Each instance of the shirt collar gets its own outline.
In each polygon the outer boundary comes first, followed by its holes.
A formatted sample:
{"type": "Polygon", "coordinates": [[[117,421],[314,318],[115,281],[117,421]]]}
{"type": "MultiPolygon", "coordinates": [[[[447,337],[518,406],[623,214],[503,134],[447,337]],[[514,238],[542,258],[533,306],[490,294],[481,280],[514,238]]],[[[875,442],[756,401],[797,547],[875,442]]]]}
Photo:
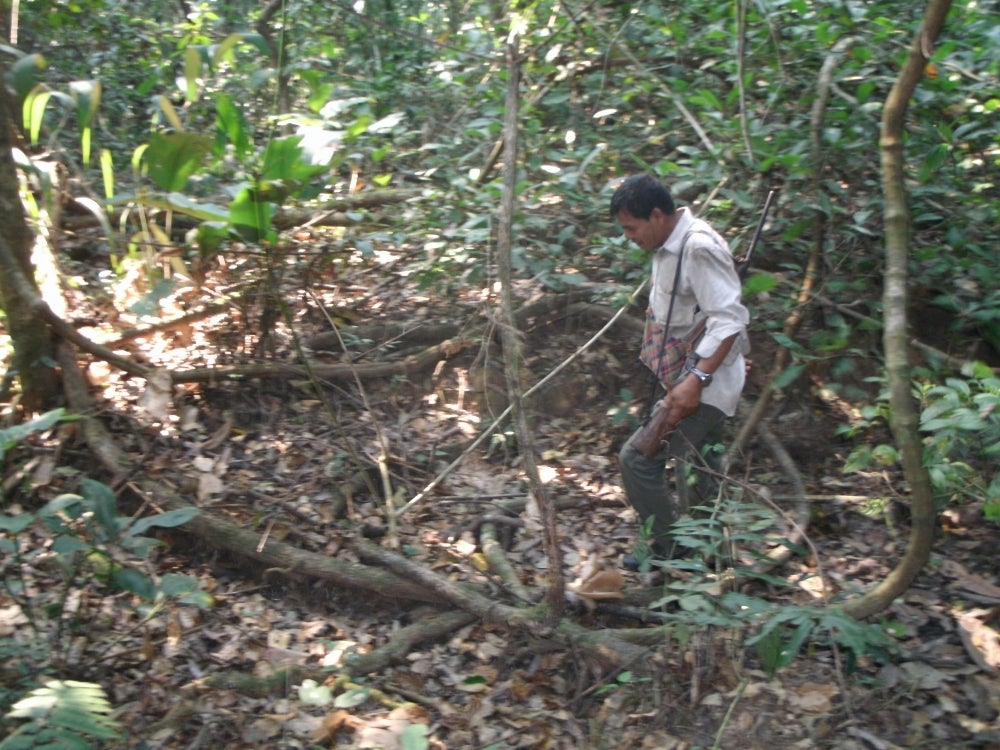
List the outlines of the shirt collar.
{"type": "Polygon", "coordinates": [[[682,207],[677,209],[678,220],[673,230],[659,250],[668,253],[678,252],[681,247],[682,240],[689,229],[693,221],[693,217],[688,207],[682,207]]]}

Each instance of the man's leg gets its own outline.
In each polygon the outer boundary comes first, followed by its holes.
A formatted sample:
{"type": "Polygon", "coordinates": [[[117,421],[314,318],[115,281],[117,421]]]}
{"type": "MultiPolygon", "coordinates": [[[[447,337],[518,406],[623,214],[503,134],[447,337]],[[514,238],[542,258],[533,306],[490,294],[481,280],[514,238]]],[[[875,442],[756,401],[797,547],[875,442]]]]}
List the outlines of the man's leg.
{"type": "Polygon", "coordinates": [[[682,456],[692,448],[699,450],[708,435],[724,421],[725,415],[715,407],[702,404],[696,412],[684,419],[669,437],[669,445],[655,457],[649,459],[626,443],[619,455],[623,483],[628,500],[638,513],[643,523],[653,517],[651,540],[655,554],[670,555],[673,545],[668,531],[678,516],[665,477],[665,464],[668,459],[682,456]]]}
{"type": "Polygon", "coordinates": [[[691,514],[696,507],[713,506],[718,496],[719,484],[717,477],[722,468],[722,455],[718,449],[723,437],[722,421],[707,432],[698,451],[692,448],[675,465],[675,490],[677,494],[677,511],[678,515],[691,514]]]}

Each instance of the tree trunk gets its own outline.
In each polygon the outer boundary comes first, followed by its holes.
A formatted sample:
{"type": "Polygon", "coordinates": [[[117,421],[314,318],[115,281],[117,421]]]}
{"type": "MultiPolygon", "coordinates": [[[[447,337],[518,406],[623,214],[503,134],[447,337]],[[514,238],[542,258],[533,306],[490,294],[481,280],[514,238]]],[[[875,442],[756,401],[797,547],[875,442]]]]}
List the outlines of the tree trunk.
{"type": "Polygon", "coordinates": [[[501,324],[500,329],[507,388],[516,428],[519,455],[529,480],[531,496],[536,500],[542,518],[544,541],[548,562],[546,600],[553,623],[560,618],[565,605],[565,583],[562,571],[562,557],[558,539],[555,506],[540,476],[535,458],[534,437],[525,412],[524,386],[521,376],[522,357],[521,335],[517,328],[517,319],[513,308],[512,231],[516,200],[520,64],[517,37],[513,35],[508,44],[508,82],[504,138],[504,182],[497,238],[497,250],[499,274],[501,285],[501,324]]]}
{"type": "Polygon", "coordinates": [[[886,269],[885,273],[884,310],[885,323],[883,338],[890,392],[891,427],[902,458],[904,475],[909,486],[912,524],[907,550],[897,566],[879,585],[845,606],[845,612],[859,618],[871,616],[883,610],[909,587],[929,558],[934,536],[936,515],[929,476],[923,465],[923,446],[918,432],[920,411],[911,394],[911,370],[907,346],[907,270],[910,226],[908,206],[904,185],[904,166],[903,153],[905,116],[909,100],[923,75],[932,47],[940,32],[951,5],[951,0],[931,0],[925,12],[923,24],[912,45],[902,71],[887,99],[882,119],[881,146],[882,179],[885,198],[886,269]]]}
{"type": "Polygon", "coordinates": [[[7,315],[7,327],[13,343],[14,352],[10,371],[19,377],[21,386],[21,404],[26,412],[42,411],[58,405],[60,397],[59,378],[54,368],[53,343],[48,326],[21,300],[17,280],[20,275],[34,283],[31,259],[32,234],[26,224],[12,152],[15,141],[15,114],[18,110],[5,85],[6,71],[0,59],[0,217],[4,217],[0,224],[0,305],[7,315]]]}

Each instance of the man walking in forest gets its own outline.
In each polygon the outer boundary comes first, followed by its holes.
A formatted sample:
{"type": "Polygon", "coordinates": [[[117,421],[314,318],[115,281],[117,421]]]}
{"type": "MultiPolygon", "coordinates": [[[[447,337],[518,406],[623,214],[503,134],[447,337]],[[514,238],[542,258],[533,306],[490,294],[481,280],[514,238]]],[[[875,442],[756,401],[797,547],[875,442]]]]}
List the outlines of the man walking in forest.
{"type": "MultiPolygon", "coordinates": [[[[667,391],[650,418],[621,449],[619,456],[625,492],[649,533],[621,563],[629,570],[646,569],[650,560],[664,560],[683,555],[671,539],[670,528],[680,513],[674,495],[668,488],[665,472],[668,459],[684,460],[718,438],[724,418],[734,415],[745,380],[744,354],[749,350],[746,328],[750,317],[741,300],[741,285],[727,241],[687,208],[677,208],[669,191],[659,180],[645,174],[628,177],[614,192],[609,210],[627,238],[652,256],[651,287],[641,359],[651,368],[667,391]],[[673,368],[666,363],[675,355],[673,368]]],[[[701,504],[710,501],[716,482],[708,475],[700,472],[696,498],[701,504]]]]}

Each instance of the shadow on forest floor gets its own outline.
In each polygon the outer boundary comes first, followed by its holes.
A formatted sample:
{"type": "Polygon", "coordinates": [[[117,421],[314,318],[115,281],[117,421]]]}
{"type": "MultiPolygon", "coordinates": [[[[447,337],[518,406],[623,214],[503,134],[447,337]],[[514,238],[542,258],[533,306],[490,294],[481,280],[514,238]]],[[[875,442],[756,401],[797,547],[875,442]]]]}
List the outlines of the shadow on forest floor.
{"type": "MultiPolygon", "coordinates": [[[[234,677],[263,678],[291,665],[326,668],[334,680],[346,654],[383,647],[402,628],[428,615],[428,608],[313,583],[304,574],[262,569],[231,553],[208,549],[173,529],[155,558],[156,570],[194,574],[215,600],[210,610],[177,604],[144,620],[117,595],[74,593],[73,636],[63,635],[75,676],[103,684],[128,735],[130,748],[305,748],[310,747],[455,748],[791,748],[1000,747],[998,532],[967,507],[946,510],[930,566],[883,618],[899,649],[885,664],[812,643],[773,678],[765,674],[745,632],[698,621],[652,652],[649,672],[604,674],[586,659],[541,637],[474,621],[439,642],[418,644],[383,670],[330,688],[299,683],[259,696],[234,677]],[[197,681],[216,674],[234,675],[230,686],[190,690],[197,681]],[[405,728],[429,726],[429,744],[419,744],[405,728]]],[[[246,285],[212,316],[132,340],[134,354],[173,370],[261,361],[280,366],[299,361],[290,323],[302,343],[337,321],[350,352],[310,352],[316,362],[355,362],[364,390],[351,379],[316,385],[299,376],[181,384],[155,415],[140,380],[90,369],[104,420],[146,477],[243,526],[329,556],[351,556],[351,537],[385,538],[385,479],[404,501],[417,493],[477,435],[489,412],[506,405],[496,347],[482,340],[424,370],[365,377],[365,365],[397,361],[423,345],[365,339],[351,323],[403,323],[410,329],[444,323],[479,336],[485,303],[473,295],[446,300],[426,298],[378,262],[342,263],[305,278],[286,274],[288,309],[278,316],[268,353],[254,351],[264,295],[234,267],[160,302],[164,318],[213,300],[205,291],[246,285]],[[378,475],[376,422],[389,447],[388,475],[378,475]]],[[[554,499],[568,501],[558,515],[567,581],[578,579],[598,560],[612,569],[632,544],[637,524],[618,486],[616,456],[649,386],[635,358],[636,334],[615,328],[531,402],[539,462],[554,499]]],[[[908,528],[899,475],[840,473],[849,445],[834,435],[838,417],[808,392],[787,396],[772,417],[773,430],[797,462],[813,506],[809,535],[814,550],[775,571],[793,583],[753,588],[752,594],[768,601],[809,606],[819,603],[818,564],[833,594],[865,589],[885,576],[903,551],[908,528]]],[[[485,515],[526,490],[512,435],[501,428],[399,521],[400,549],[444,576],[506,595],[483,569],[477,532],[485,515]]],[[[527,379],[532,383],[573,352],[601,326],[591,319],[556,315],[527,334],[527,379]]],[[[503,528],[508,558],[529,590],[545,585],[545,565],[537,525],[528,509],[503,528]]],[[[753,441],[732,470],[737,481],[767,488],[780,506],[791,488],[765,447],[753,441]]],[[[72,472],[39,471],[48,444],[21,445],[11,466],[35,463],[33,493],[14,502],[47,500],[72,485],[72,472]]],[[[613,610],[578,608],[572,616],[590,629],[632,627],[638,623],[613,610]]],[[[0,635],[14,645],[30,631],[8,595],[0,593],[0,635]]],[[[60,462],[88,475],[95,466],[85,450],[70,441],[61,447],[60,462]]],[[[40,585],[58,586],[54,571],[39,564],[31,576],[40,585]]],[[[654,577],[626,573],[626,586],[662,585],[654,577]]],[[[39,550],[52,542],[40,531],[32,541],[39,550]]],[[[15,658],[3,668],[9,677],[19,669],[15,658]]]]}

